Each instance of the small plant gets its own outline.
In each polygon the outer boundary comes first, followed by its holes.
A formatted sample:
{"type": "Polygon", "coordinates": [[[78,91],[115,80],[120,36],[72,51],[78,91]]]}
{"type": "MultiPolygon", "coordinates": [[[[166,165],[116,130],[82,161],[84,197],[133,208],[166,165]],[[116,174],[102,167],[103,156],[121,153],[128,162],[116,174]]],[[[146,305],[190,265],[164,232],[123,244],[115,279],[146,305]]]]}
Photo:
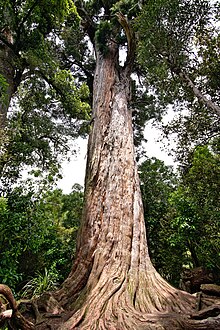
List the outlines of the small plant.
{"type": "Polygon", "coordinates": [[[36,297],[42,294],[43,292],[53,290],[57,287],[58,283],[58,273],[55,268],[55,263],[48,271],[45,267],[43,274],[39,272],[37,272],[37,276],[28,281],[24,287],[22,289],[20,293],[21,297],[26,298],[36,297]]]}

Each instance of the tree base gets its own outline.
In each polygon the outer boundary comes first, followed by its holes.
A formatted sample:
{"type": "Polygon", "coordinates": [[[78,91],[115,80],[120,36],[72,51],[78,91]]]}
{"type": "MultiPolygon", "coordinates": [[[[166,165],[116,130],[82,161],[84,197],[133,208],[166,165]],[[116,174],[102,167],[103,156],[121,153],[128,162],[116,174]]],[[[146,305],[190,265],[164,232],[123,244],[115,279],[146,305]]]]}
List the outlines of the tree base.
{"type": "Polygon", "coordinates": [[[62,330],[74,330],[78,329],[83,330],[149,330],[197,330],[195,329],[205,330],[220,329],[220,301],[219,297],[211,298],[207,297],[202,294],[195,296],[180,290],[175,289],[162,279],[157,272],[150,272],[150,275],[139,280],[140,287],[136,287],[129,281],[124,280],[116,285],[109,288],[108,284],[110,280],[106,278],[106,282],[101,281],[101,286],[97,282],[97,286],[88,294],[83,293],[78,299],[75,305],[76,309],[72,316],[63,324],[57,329],[62,330]],[[103,290],[106,284],[107,291],[103,290]],[[79,307],[81,301],[85,302],[79,307]],[[148,287],[146,289],[146,283],[148,283],[148,287]]]}
{"type": "MultiPolygon", "coordinates": [[[[63,330],[85,330],[87,329],[102,330],[162,330],[220,330],[220,315],[211,317],[205,318],[201,320],[196,320],[187,315],[167,314],[157,313],[159,314],[153,314],[145,315],[139,314],[139,320],[136,314],[136,321],[131,314],[128,318],[128,316],[122,316],[120,322],[116,321],[114,318],[106,320],[101,319],[95,323],[91,322],[92,323],[86,325],[80,322],[74,326],[73,323],[73,319],[71,318],[66,322],[56,329],[63,330]]],[[[46,329],[47,328],[42,328],[38,330],[46,329]]],[[[215,313],[215,307],[214,309],[214,315],[215,313]]]]}
{"type": "Polygon", "coordinates": [[[42,330],[52,329],[55,330],[93,330],[172,330],[216,330],[220,329],[220,297],[214,297],[210,298],[206,296],[199,295],[199,306],[208,306],[196,312],[195,306],[198,306],[198,299],[191,295],[182,291],[176,290],[176,294],[173,294],[176,300],[176,305],[180,306],[181,301],[182,310],[172,312],[173,306],[169,311],[145,313],[130,305],[129,301],[125,299],[121,299],[123,295],[117,293],[108,299],[108,302],[102,310],[102,314],[99,305],[95,307],[93,304],[85,306],[74,313],[71,311],[64,311],[59,305],[51,293],[46,293],[36,300],[25,302],[26,307],[26,312],[23,317],[19,311],[15,311],[8,322],[9,329],[33,330],[31,329],[42,330]],[[184,304],[188,305],[184,313],[183,308],[184,304]],[[189,309],[190,303],[192,314],[189,309]],[[25,319],[24,316],[27,316],[29,320],[25,319]]]}

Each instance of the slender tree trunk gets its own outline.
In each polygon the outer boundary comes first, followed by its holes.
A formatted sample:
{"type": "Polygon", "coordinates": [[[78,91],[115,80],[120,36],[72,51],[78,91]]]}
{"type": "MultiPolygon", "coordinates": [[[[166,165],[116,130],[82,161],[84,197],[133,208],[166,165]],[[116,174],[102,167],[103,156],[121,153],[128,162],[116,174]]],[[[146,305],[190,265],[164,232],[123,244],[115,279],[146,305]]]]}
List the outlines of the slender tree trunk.
{"type": "Polygon", "coordinates": [[[128,106],[130,94],[129,90],[130,80],[128,72],[118,66],[118,48],[112,43],[108,56],[104,57],[97,52],[97,63],[94,82],[93,125],[89,140],[86,182],[86,199],[82,225],[79,235],[78,245],[76,258],[70,275],[57,295],[63,306],[75,313],[60,329],[64,330],[71,329],[114,329],[184,329],[183,322],[196,306],[195,298],[185,292],[177,290],[164,281],[153,267],[148,254],[141,196],[133,143],[132,114],[128,106]]]}
{"type": "Polygon", "coordinates": [[[203,103],[206,107],[219,116],[220,116],[220,107],[205,96],[195,85],[188,75],[183,72],[178,70],[179,71],[174,71],[180,78],[192,91],[199,101],[203,103]]]}
{"type": "MultiPolygon", "coordinates": [[[[13,91],[11,87],[12,86],[8,84],[7,88],[5,94],[0,101],[0,131],[4,131],[5,128],[7,124],[7,116],[8,110],[13,93],[13,91]]],[[[6,82],[8,83],[8,81],[6,82]]]]}
{"type": "Polygon", "coordinates": [[[13,78],[14,74],[14,70],[11,65],[10,60],[10,50],[6,52],[5,48],[4,51],[0,49],[0,73],[5,80],[4,85],[5,86],[0,86],[0,92],[1,90],[0,97],[0,150],[1,148],[0,156],[0,178],[2,174],[4,167],[7,162],[8,158],[8,154],[5,150],[5,144],[6,144],[8,140],[7,121],[7,116],[10,103],[12,96],[14,92],[14,83],[13,78]]]}
{"type": "Polygon", "coordinates": [[[7,85],[4,91],[3,85],[2,87],[1,85],[0,105],[0,131],[4,131],[7,121],[7,115],[10,102],[13,94],[15,90],[14,82],[14,78],[15,72],[12,64],[13,60],[13,51],[5,46],[1,46],[3,47],[0,49],[0,73],[4,78],[7,85]]]}

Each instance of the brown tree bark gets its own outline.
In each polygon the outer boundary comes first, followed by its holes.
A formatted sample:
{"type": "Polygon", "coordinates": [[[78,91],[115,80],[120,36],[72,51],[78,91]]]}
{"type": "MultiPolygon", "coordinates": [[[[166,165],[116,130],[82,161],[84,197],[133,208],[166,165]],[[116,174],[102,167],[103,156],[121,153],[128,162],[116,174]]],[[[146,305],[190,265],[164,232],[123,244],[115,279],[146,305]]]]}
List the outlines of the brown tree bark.
{"type": "MultiPolygon", "coordinates": [[[[63,307],[68,308],[73,314],[59,329],[65,330],[70,329],[90,330],[95,329],[124,329],[206,329],[207,322],[190,319],[191,313],[196,310],[196,298],[189,294],[171,287],[155,270],[150,260],[147,247],[143,209],[133,141],[132,113],[129,108],[130,92],[130,71],[128,66],[120,67],[118,61],[118,46],[113,42],[109,42],[109,54],[103,57],[97,49],[96,54],[96,68],[94,81],[93,122],[88,145],[88,154],[85,191],[86,197],[81,229],[78,238],[77,254],[71,273],[56,296],[60,301],[63,307]]],[[[220,320],[215,318],[213,322],[220,324],[220,320]]]]}
{"type": "Polygon", "coordinates": [[[3,35],[4,39],[0,41],[0,74],[4,77],[7,84],[6,90],[4,91],[3,92],[1,87],[0,104],[0,131],[4,130],[6,126],[8,108],[9,108],[10,101],[14,92],[15,92],[15,84],[14,80],[15,74],[15,70],[13,64],[14,59],[15,55],[13,50],[12,47],[13,40],[10,32],[6,27],[4,31],[3,30],[3,35]]]}

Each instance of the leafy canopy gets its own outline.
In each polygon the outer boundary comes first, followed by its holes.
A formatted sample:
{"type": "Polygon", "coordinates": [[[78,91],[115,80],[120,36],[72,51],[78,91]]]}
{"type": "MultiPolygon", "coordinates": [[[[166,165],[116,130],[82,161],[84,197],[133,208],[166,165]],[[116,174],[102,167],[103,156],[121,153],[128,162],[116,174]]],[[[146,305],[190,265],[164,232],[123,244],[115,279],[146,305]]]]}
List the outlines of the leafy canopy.
{"type": "Polygon", "coordinates": [[[219,116],[206,104],[196,97],[195,90],[203,97],[207,97],[214,105],[219,106],[220,98],[219,80],[218,76],[220,59],[219,44],[219,1],[198,0],[200,1],[180,0],[165,1],[149,1],[145,4],[137,21],[138,47],[138,59],[144,74],[146,87],[155,97],[154,107],[156,112],[167,108],[172,105],[173,110],[179,113],[169,127],[164,127],[166,136],[170,137],[173,132],[178,138],[177,158],[183,162],[187,161],[187,156],[192,150],[195,145],[210,142],[219,132],[219,116]],[[188,85],[191,80],[191,87],[188,85]]]}
{"type": "Polygon", "coordinates": [[[77,84],[69,69],[62,65],[61,51],[63,47],[62,36],[65,21],[68,15],[72,16],[76,25],[79,25],[79,18],[72,0],[60,0],[44,1],[0,1],[0,78],[5,83],[1,85],[1,99],[6,96],[6,88],[9,83],[13,98],[10,104],[10,110],[8,114],[7,138],[1,139],[0,171],[3,182],[17,180],[23,166],[27,165],[53,171],[55,167],[59,168],[58,164],[69,149],[68,142],[70,137],[75,138],[81,134],[85,135],[86,127],[81,129],[82,123],[88,121],[90,109],[88,102],[89,91],[85,83],[77,84]],[[8,73],[1,69],[9,64],[12,69],[12,77],[8,77],[8,73]]]}

